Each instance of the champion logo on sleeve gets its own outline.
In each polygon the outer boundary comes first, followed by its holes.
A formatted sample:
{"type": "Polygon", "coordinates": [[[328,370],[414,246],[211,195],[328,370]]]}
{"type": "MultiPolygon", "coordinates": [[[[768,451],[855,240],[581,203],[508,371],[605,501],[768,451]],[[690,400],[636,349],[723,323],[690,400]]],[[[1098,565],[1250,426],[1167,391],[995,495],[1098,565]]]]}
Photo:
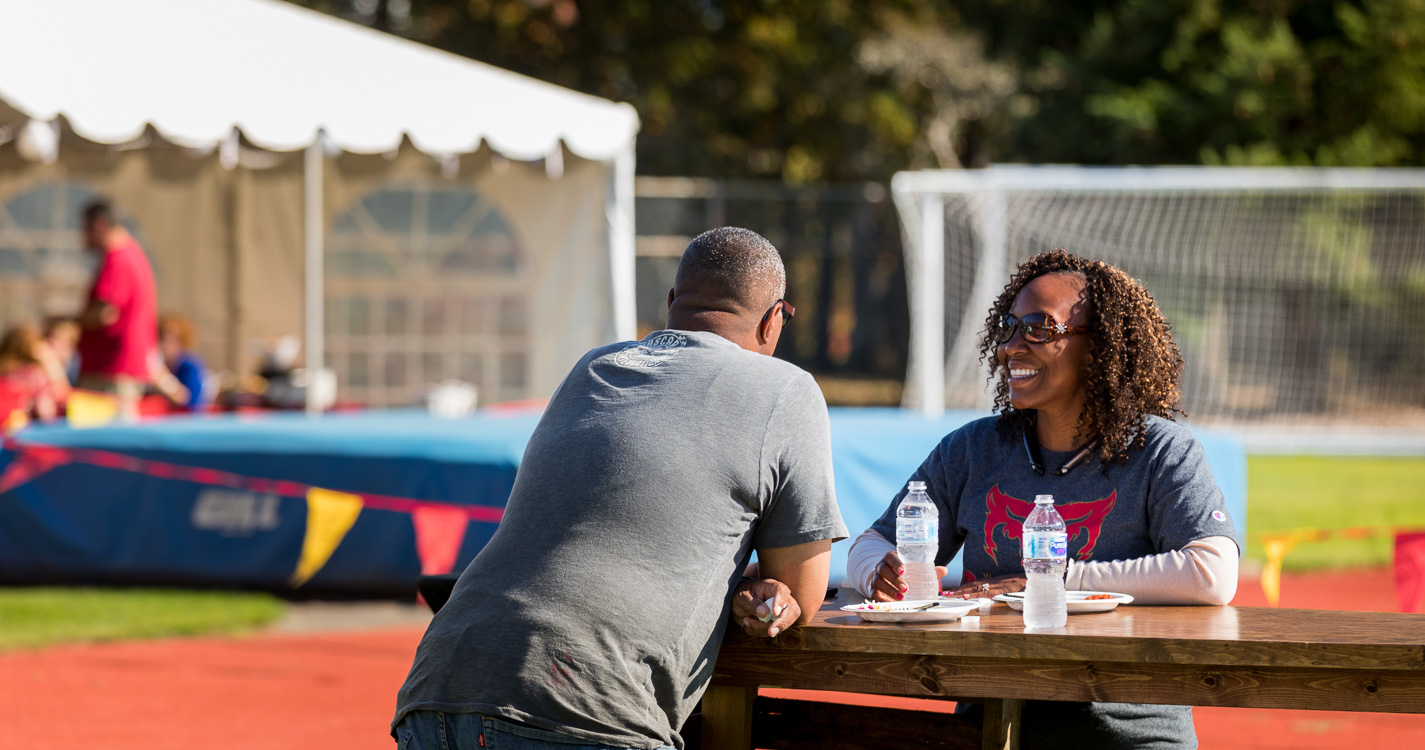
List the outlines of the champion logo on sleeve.
{"type": "Polygon", "coordinates": [[[1224,512],[1220,510],[1214,510],[1211,514],[1212,518],[1220,522],[1226,520],[1226,516],[1224,512]]]}

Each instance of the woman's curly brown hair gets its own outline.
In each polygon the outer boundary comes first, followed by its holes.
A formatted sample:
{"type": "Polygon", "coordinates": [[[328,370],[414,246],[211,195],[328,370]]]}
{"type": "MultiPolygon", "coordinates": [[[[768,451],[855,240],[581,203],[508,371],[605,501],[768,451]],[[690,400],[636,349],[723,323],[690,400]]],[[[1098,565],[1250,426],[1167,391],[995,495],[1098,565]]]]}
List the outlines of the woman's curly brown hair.
{"type": "Polygon", "coordinates": [[[1150,294],[1139,282],[1109,264],[1056,250],[1036,256],[1020,264],[990,310],[980,345],[981,361],[989,362],[989,379],[995,383],[994,407],[1004,428],[1027,417],[1010,405],[1008,380],[1001,376],[1002,367],[997,357],[999,320],[1009,312],[1018,293],[1031,281],[1043,275],[1063,273],[1081,276],[1086,281],[1082,297],[1090,317],[1091,356],[1080,375],[1086,394],[1086,409],[1079,419],[1079,436],[1100,435],[1098,455],[1104,463],[1127,461],[1129,448],[1141,448],[1145,441],[1147,414],[1172,420],[1174,412],[1181,414],[1179,382],[1184,362],[1170,335],[1170,327],[1150,294]]]}

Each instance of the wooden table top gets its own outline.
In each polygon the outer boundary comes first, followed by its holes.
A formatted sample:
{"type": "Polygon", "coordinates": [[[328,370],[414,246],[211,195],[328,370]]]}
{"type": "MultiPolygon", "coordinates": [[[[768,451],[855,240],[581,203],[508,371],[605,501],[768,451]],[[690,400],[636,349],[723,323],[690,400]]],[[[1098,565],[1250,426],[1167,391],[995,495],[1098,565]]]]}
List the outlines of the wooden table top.
{"type": "Polygon", "coordinates": [[[791,629],[775,639],[753,639],[731,627],[722,648],[791,651],[945,656],[984,659],[1097,661],[1122,663],[1401,670],[1425,670],[1425,615],[1217,606],[1159,606],[1121,605],[1111,612],[1070,615],[1063,629],[1025,632],[1021,615],[1000,602],[974,626],[955,621],[933,624],[871,623],[838,608],[861,601],[859,595],[843,590],[836,598],[827,600],[809,625],[791,629]]]}

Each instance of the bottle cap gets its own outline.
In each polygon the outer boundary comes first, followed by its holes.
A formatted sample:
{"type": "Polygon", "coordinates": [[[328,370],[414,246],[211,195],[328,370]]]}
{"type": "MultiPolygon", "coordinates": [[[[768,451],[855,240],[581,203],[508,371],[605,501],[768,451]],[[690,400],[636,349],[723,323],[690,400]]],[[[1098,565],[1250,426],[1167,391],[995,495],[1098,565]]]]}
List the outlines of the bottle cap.
{"type": "Polygon", "coordinates": [[[1053,496],[1048,494],[1036,495],[1035,500],[1036,504],[1053,504],[1054,500],[1053,496]]]}
{"type": "Polygon", "coordinates": [[[908,489],[910,492],[923,491],[926,489],[926,483],[922,481],[910,481],[908,484],[908,489]]]}

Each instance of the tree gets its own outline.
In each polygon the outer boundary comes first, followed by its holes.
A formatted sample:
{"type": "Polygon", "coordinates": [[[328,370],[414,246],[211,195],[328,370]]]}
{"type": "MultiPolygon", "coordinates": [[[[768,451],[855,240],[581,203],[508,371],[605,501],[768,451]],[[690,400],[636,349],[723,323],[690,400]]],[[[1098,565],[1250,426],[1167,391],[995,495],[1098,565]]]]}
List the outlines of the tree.
{"type": "Polygon", "coordinates": [[[1361,166],[1422,164],[1425,147],[1425,1],[1411,0],[1102,0],[1084,4],[1067,4],[1051,0],[995,1],[963,4],[964,23],[986,34],[991,55],[1017,61],[1023,71],[1021,108],[1001,114],[995,158],[1009,161],[1114,164],[1200,163],[1215,164],[1361,166]]]}
{"type": "Polygon", "coordinates": [[[984,161],[986,156],[967,148],[962,121],[988,114],[1014,86],[1008,67],[983,61],[975,36],[957,31],[955,17],[931,0],[354,0],[294,0],[365,23],[378,24],[433,46],[590,94],[633,103],[643,122],[638,144],[639,172],[652,175],[704,175],[730,178],[771,177],[790,182],[884,180],[900,169],[984,161]]]}

